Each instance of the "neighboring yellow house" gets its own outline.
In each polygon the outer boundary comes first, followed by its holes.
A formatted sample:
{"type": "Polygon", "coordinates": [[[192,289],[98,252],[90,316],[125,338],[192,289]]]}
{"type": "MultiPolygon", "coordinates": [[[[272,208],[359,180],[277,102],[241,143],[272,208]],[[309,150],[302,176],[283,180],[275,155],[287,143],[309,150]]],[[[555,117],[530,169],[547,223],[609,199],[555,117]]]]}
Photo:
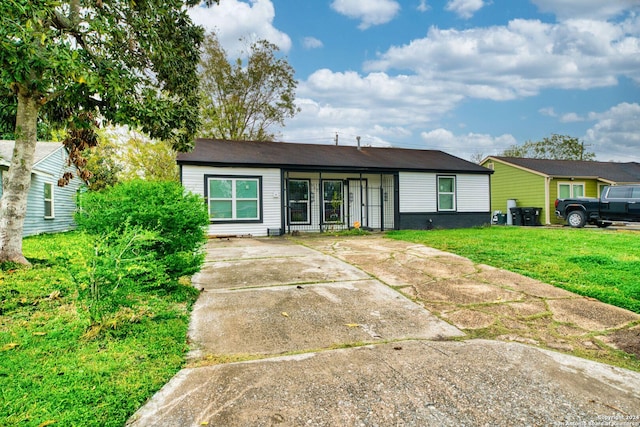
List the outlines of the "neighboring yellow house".
{"type": "Polygon", "coordinates": [[[640,163],[632,162],[623,163],[609,162],[534,159],[493,156],[489,156],[479,164],[495,171],[491,178],[491,210],[507,213],[508,200],[516,200],[516,207],[535,207],[542,208],[539,221],[543,224],[560,224],[564,221],[556,218],[554,203],[557,198],[599,197],[603,187],[608,185],[629,184],[640,184],[640,163]]]}

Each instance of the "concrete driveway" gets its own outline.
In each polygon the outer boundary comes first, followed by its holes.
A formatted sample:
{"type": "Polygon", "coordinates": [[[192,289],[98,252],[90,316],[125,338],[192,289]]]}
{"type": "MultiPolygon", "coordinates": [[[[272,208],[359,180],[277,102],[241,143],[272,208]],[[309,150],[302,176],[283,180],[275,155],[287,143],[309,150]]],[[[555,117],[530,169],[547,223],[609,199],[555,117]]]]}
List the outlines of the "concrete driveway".
{"type": "MultiPolygon", "coordinates": [[[[297,243],[283,238],[210,240],[206,265],[192,283],[203,291],[194,308],[189,333],[192,348],[188,366],[180,372],[127,422],[128,426],[283,426],[568,425],[579,422],[589,425],[640,425],[640,374],[525,344],[541,344],[523,332],[493,340],[470,339],[468,334],[479,324],[512,319],[516,328],[544,317],[572,337],[583,328],[595,328],[604,336],[608,330],[636,332],[640,315],[585,299],[550,286],[506,272],[474,264],[466,259],[421,246],[377,237],[343,239],[309,238],[297,243]]],[[[575,340],[567,339],[565,345],[574,345],[575,340]]]]}

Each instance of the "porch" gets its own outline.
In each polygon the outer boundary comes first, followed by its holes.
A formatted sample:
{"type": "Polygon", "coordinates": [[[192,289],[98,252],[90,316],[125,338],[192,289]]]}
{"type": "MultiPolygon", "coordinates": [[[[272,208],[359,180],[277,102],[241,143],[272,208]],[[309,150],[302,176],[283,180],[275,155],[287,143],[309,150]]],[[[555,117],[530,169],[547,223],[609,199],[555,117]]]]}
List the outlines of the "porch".
{"type": "Polygon", "coordinates": [[[300,171],[283,171],[283,219],[284,233],[301,232],[319,232],[343,230],[358,228],[383,231],[395,228],[398,202],[397,197],[397,174],[389,173],[371,173],[300,171]]]}

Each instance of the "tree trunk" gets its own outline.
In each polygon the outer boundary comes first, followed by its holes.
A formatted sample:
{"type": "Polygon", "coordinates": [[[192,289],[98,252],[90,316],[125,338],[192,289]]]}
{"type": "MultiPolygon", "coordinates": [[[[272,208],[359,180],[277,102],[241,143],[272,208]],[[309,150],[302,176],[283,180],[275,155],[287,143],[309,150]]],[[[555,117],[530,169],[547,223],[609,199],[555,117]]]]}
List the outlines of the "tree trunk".
{"type": "Polygon", "coordinates": [[[37,122],[40,105],[37,98],[31,94],[25,94],[21,91],[18,95],[18,106],[16,119],[15,144],[9,169],[7,173],[3,174],[2,185],[2,197],[0,201],[0,262],[15,262],[23,264],[29,264],[22,252],[22,235],[27,206],[27,202],[37,139],[37,122]]]}

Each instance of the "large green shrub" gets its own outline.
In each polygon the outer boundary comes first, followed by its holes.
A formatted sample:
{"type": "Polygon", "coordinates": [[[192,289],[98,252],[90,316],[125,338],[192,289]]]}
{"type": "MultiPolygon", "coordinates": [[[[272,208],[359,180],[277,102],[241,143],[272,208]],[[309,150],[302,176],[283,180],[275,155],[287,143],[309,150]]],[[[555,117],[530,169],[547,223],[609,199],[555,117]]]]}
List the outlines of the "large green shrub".
{"type": "Polygon", "coordinates": [[[178,182],[136,181],[122,182],[110,188],[95,192],[87,192],[79,196],[80,209],[75,218],[80,229],[94,234],[105,235],[123,233],[126,227],[137,227],[157,234],[158,240],[149,248],[157,254],[157,259],[165,266],[167,275],[173,279],[192,274],[199,270],[204,259],[202,248],[206,238],[204,228],[208,223],[208,216],[204,202],[200,196],[187,192],[178,182]]]}
{"type": "Polygon", "coordinates": [[[119,311],[134,308],[139,302],[132,298],[144,291],[165,288],[171,281],[166,272],[166,268],[158,258],[156,253],[152,248],[159,241],[156,232],[145,230],[139,226],[133,227],[126,224],[124,230],[93,236],[93,245],[79,248],[74,252],[73,257],[66,260],[67,269],[78,286],[79,299],[90,315],[93,324],[107,324],[119,311]]]}

